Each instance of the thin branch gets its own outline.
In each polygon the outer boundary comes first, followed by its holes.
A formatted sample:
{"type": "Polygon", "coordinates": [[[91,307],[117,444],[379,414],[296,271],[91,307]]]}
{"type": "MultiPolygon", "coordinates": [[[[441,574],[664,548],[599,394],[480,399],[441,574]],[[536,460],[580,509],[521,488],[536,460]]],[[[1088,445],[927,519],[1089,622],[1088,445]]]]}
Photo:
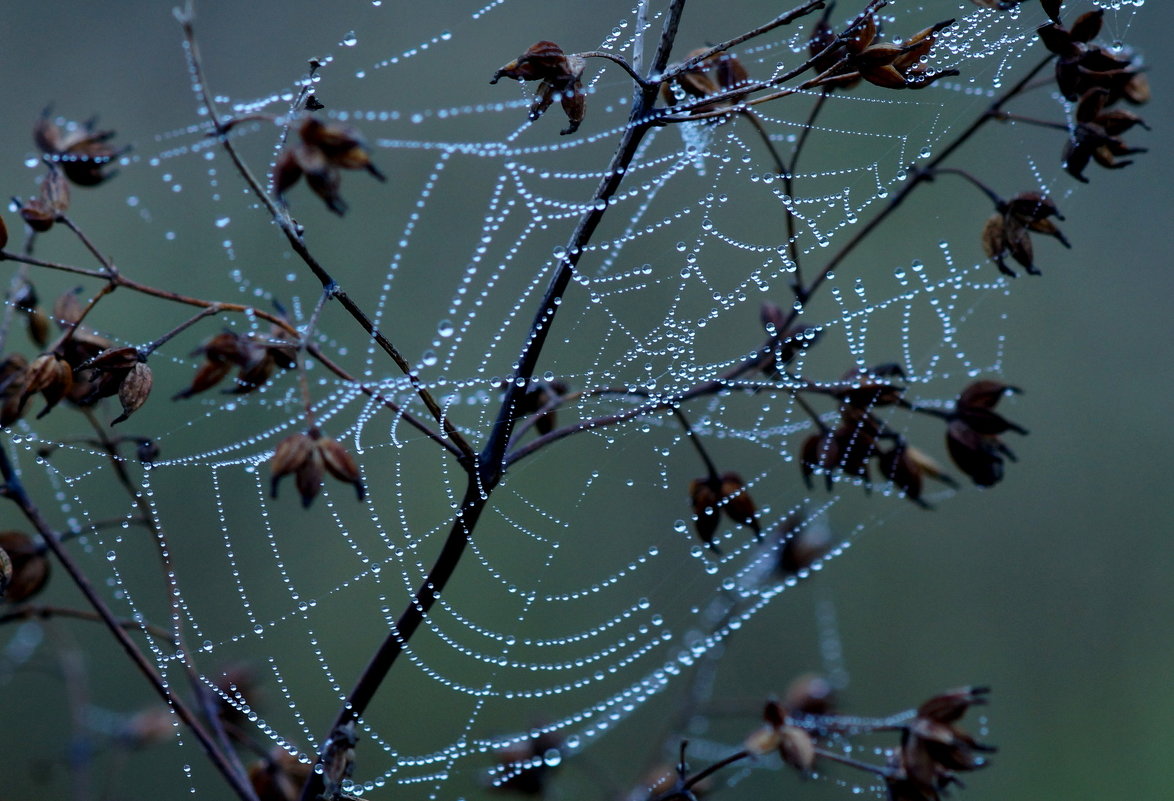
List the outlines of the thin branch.
{"type": "MultiPolygon", "coordinates": [[[[33,620],[55,618],[69,618],[94,622],[105,623],[104,619],[95,611],[50,605],[34,605],[21,606],[0,616],[0,625],[19,620],[33,620]]],[[[132,632],[144,632],[173,646],[177,644],[170,632],[158,626],[130,619],[116,618],[115,621],[120,628],[132,632]]],[[[57,539],[62,542],[63,537],[57,539]]]]}
{"type": "MultiPolygon", "coordinates": [[[[825,106],[830,90],[826,89],[819,95],[802,127],[800,135],[793,149],[790,162],[782,173],[785,194],[794,201],[794,178],[799,159],[812,131],[816,119],[825,106]]],[[[802,277],[799,248],[795,223],[795,216],[788,207],[785,220],[787,229],[789,255],[794,267],[794,274],[791,285],[797,296],[802,285],[802,277]]]]}
{"type": "MultiPolygon", "coordinates": [[[[300,332],[281,316],[248,305],[205,300],[150,286],[131,279],[120,273],[112,277],[102,272],[17,254],[7,251],[0,251],[0,261],[7,260],[107,281],[112,285],[171,302],[207,309],[215,307],[222,313],[233,313],[242,314],[269,322],[296,338],[300,338],[300,332]]],[[[328,370],[341,379],[354,384],[357,389],[378,402],[451,453],[459,459],[464,456],[454,443],[372,387],[358,380],[329,357],[317,345],[307,344],[305,349],[328,370]]]]}
{"type": "Polygon", "coordinates": [[[0,447],[0,475],[4,480],[3,494],[16,503],[26,518],[38,532],[77,587],[139,671],[143,674],[159,696],[171,707],[191,731],[209,759],[232,788],[237,797],[245,801],[259,801],[244,778],[235,772],[196,716],[172,690],[171,685],[159,675],[108,607],[81,568],[59,541],[56,534],[27,494],[5,450],[0,447]]]}
{"type": "Polygon", "coordinates": [[[190,0],[185,9],[175,9],[175,15],[183,30],[189,64],[195,79],[198,95],[206,109],[216,137],[250,190],[263,204],[284,235],[293,250],[309,268],[322,285],[393,361],[406,376],[415,391],[461,455],[460,462],[468,470],[472,470],[476,453],[444,412],[406,359],[316,258],[311,253],[303,240],[301,232],[288,213],[266,191],[239,154],[234,144],[224,133],[224,123],[203,71],[203,65],[194,31],[194,13],[190,0]]]}
{"type": "MultiPolygon", "coordinates": [[[[823,269],[804,291],[800,301],[805,302],[810,297],[844,259],[854,251],[885,219],[902,206],[909,194],[918,186],[929,178],[942,162],[968,141],[987,122],[996,118],[1004,105],[1017,96],[1054,57],[1050,54],[1005,92],[982,114],[931,161],[922,168],[913,172],[901,188],[881,211],[874,217],[826,263],[823,269]]],[[[798,314],[798,310],[793,310],[788,318],[787,325],[791,325],[798,314]]]]}
{"type": "Polygon", "coordinates": [[[95,245],[73,221],[63,214],[58,216],[57,221],[63,224],[73,232],[83,244],[86,248],[102,265],[104,269],[104,274],[108,277],[116,276],[118,272],[112,261],[101,252],[95,245]]]}
{"type": "Polygon", "coordinates": [[[656,84],[646,79],[636,71],[636,68],[620,55],[605,51],[588,51],[575,54],[583,58],[600,58],[608,60],[620,66],[642,87],[656,84]]]}
{"type": "Polygon", "coordinates": [[[762,35],[774,29],[788,24],[807,15],[813,11],[823,8],[826,0],[808,0],[808,2],[781,14],[768,22],[742,34],[706,48],[665,72],[661,77],[661,81],[668,81],[700,64],[712,56],[727,50],[744,42],[762,35]]]}
{"type": "Polygon", "coordinates": [[[214,303],[203,309],[198,313],[140,349],[140,354],[145,358],[171,339],[191,326],[208,317],[220,314],[223,310],[219,304],[214,303]]]}

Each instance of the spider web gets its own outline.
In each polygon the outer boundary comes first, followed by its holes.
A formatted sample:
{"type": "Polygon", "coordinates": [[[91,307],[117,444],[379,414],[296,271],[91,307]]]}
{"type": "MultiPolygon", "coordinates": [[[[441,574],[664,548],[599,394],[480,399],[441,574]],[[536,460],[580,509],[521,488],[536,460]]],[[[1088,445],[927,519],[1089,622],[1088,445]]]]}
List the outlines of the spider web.
{"type": "MultiPolygon", "coordinates": [[[[362,722],[353,793],[392,788],[396,797],[457,797],[508,779],[531,762],[494,766],[494,753],[548,734],[552,745],[532,762],[565,762],[696,680],[696,668],[740,643],[735,634],[867,531],[911,506],[892,485],[837,477],[831,490],[802,484],[798,446],[816,427],[782,382],[757,372],[720,380],[761,345],[760,303],[791,304],[795,272],[784,217],[793,214],[801,269],[806,279],[903,185],[909,165],[926,161],[1037,58],[1037,6],[997,14],[960,2],[895,2],[882,12],[886,38],[906,36],[940,19],[958,17],[928,66],[962,72],[916,93],[862,89],[830,95],[799,162],[790,198],[756,129],[744,119],[667,126],[649,133],[583,257],[542,356],[536,385],[627,390],[581,396],[557,409],[558,425],[614,415],[717,379],[724,388],[679,406],[721,471],[736,470],[757,502],[764,539],[723,521],[711,552],[695,536],[686,489],[704,470],[689,435],[670,410],[638,415],[620,425],[585,429],[513,464],[471,537],[466,558],[362,722]],[[836,531],[828,556],[789,577],[776,568],[787,531],[836,531]]],[[[156,398],[125,426],[153,435],[162,455],[149,469],[130,464],[159,537],[132,524],[139,507],[118,492],[104,451],[61,432],[53,418],[19,424],[7,440],[30,486],[48,488],[119,614],[182,629],[186,653],[152,639],[152,658],[170,682],[182,683],[186,657],[258,741],[309,760],[348,687],[429,572],[464,492],[464,475],[451,456],[361,390],[310,365],[312,408],[320,425],[358,457],[369,498],[356,504],[349,487],[328,481],[313,508],[301,510],[291,485],[271,500],[268,464],[279,441],[304,428],[301,394],[292,372],[247,395],[207,394],[171,405],[156,398]],[[227,667],[244,663],[257,675],[248,688],[223,682],[227,667]],[[173,572],[160,576],[158,550],[166,550],[173,572]]],[[[639,12],[622,4],[595,3],[586,19],[564,23],[544,4],[499,0],[405,16],[391,4],[347,9],[319,25],[324,66],[311,82],[328,118],[361,128],[391,181],[386,187],[348,173],[341,189],[353,210],[338,222],[301,186],[290,197],[311,248],[415,365],[420,378],[475,447],[487,439],[534,310],[627,122],[632,82],[600,60],[586,70],[588,116],[579,134],[561,138],[558,106],[534,123],[525,120],[532,87],[486,86],[493,69],[537,38],[554,38],[569,49],[632,52],[639,12]]],[[[1009,284],[980,253],[976,227],[986,200],[931,187],[829,281],[797,317],[820,338],[791,365],[794,376],[834,383],[847,368],[900,364],[911,402],[943,408],[971,378],[1000,374],[1003,344],[999,303],[1009,284]]],[[[125,193],[116,214],[167,264],[155,282],[197,296],[282,308],[304,327],[320,299],[315,281],[275,237],[199,119],[138,143],[109,191],[125,193]]],[[[409,384],[348,317],[327,304],[313,338],[371,388],[423,420],[430,418],[409,384]]],[[[246,63],[224,64],[209,56],[210,81],[233,114],[285,113],[299,86],[252,86],[246,63]]],[[[809,19],[736,49],[752,77],[769,77],[805,59],[809,19]]],[[[713,24],[708,9],[688,9],[676,52],[752,27],[778,10],[750,3],[713,24]]],[[[1062,198],[1055,153],[1028,142],[992,173],[1062,198]]],[[[758,106],[762,126],[784,158],[793,149],[817,93],[758,106]]],[[[123,317],[95,317],[95,325],[120,344],[147,341],[174,310],[137,314],[127,298],[123,317]]],[[[176,391],[190,380],[195,333],[153,356],[157,394],[176,391]]],[[[238,127],[234,140],[257,167],[271,163],[281,146],[272,124],[238,127]]],[[[219,780],[201,773],[199,746],[177,730],[186,788],[216,795],[219,780]]],[[[886,424],[941,457],[940,427],[895,411],[886,424]]],[[[217,325],[266,336],[267,323],[226,315],[217,325]]],[[[115,253],[120,266],[138,279],[149,262],[115,253]]],[[[663,11],[653,3],[646,39],[654,43],[663,11]]],[[[837,24],[858,10],[842,2],[837,24]]],[[[836,408],[817,409],[833,425],[836,408]]]]}

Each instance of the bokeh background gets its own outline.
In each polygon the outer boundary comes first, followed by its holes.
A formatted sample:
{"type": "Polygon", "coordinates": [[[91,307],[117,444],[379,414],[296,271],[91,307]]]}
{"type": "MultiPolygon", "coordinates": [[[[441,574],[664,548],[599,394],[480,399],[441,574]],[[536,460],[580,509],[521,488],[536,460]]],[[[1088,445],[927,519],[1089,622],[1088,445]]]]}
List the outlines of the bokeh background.
{"type": "MultiPolygon", "coordinates": [[[[1156,99],[1141,111],[1155,132],[1130,135],[1152,149],[1118,174],[1089,168],[1093,182],[1062,201],[1073,251],[1040,247],[1043,278],[1018,280],[1006,299],[1004,377],[1028,389],[1007,414],[1031,430],[1005,483],[990,492],[965,491],[931,514],[888,504],[846,555],[745,629],[724,656],[719,678],[737,689],[728,706],[746,708],[797,673],[821,667],[820,648],[831,646],[816,612],[834,607],[844,666],[852,678],[842,700],[851,711],[883,713],[912,704],[943,688],[978,682],[995,687],[986,736],[1001,748],[994,768],[974,777],[964,798],[1161,798],[1170,794],[1170,721],[1174,718],[1174,601],[1168,589],[1174,554],[1167,474],[1174,441],[1170,420],[1174,332],[1169,311],[1171,263],[1166,229],[1174,206],[1163,137],[1174,123],[1166,93],[1172,73],[1164,33],[1174,22],[1171,4],[1150,0],[1135,17],[1110,13],[1107,36],[1121,38],[1145,54],[1156,99]]],[[[0,128],[0,188],[8,195],[32,194],[30,123],[47,103],[74,119],[96,112],[126,140],[161,148],[154,135],[194,123],[193,102],[169,2],[45,2],[6,9],[0,44],[5,123],[0,128]]],[[[0,800],[71,796],[68,762],[83,763],[88,755],[71,750],[69,732],[79,725],[114,727],[118,714],[150,704],[150,693],[101,634],[60,621],[48,626],[43,656],[16,673],[0,674],[0,800]],[[93,721],[69,721],[79,699],[64,698],[62,671],[87,674],[93,721]]],[[[456,4],[201,3],[198,10],[201,40],[216,91],[243,98],[287,86],[305,58],[337,49],[337,38],[354,28],[362,42],[382,41],[368,53],[398,52],[440,26],[456,4]]],[[[477,24],[485,39],[452,57],[451,71],[422,77],[419,85],[404,87],[409,100],[365,99],[367,107],[426,105],[438,85],[484,81],[484,74],[537,37],[574,38],[593,45],[627,9],[622,3],[598,2],[547,19],[546,3],[521,26],[513,12],[477,24]]],[[[158,217],[145,236],[98,195],[76,191],[76,213],[122,264],[152,264],[160,282],[186,280],[184,271],[199,268],[161,245],[159,219],[171,214],[186,247],[218,249],[209,219],[185,217],[160,184],[142,200],[158,217]]],[[[181,762],[197,760],[190,746],[178,764],[163,747],[136,754],[99,754],[92,767],[95,798],[186,797],[181,762]],[[107,775],[119,775],[119,786],[103,787],[107,775]]],[[[667,697],[583,757],[601,789],[632,779],[625,749],[661,735],[667,697]]],[[[722,14],[757,19],[775,13],[775,4],[694,2],[684,37],[718,38],[732,22],[700,23],[722,14]]],[[[276,246],[259,213],[249,224],[233,223],[238,258],[268,253],[276,246]]],[[[962,242],[974,236],[951,208],[925,208],[922,223],[952,228],[946,238],[962,242]]],[[[989,174],[1024,181],[1025,162],[987,147],[989,174]]],[[[759,772],[721,797],[768,793],[791,777],[759,772]]],[[[360,246],[368,232],[348,218],[349,227],[323,236],[323,249],[360,246]]],[[[824,783],[799,789],[786,785],[793,797],[837,797],[838,788],[824,783]]],[[[1036,146],[1044,175],[1056,176],[1059,147],[1036,146]]],[[[77,602],[59,575],[50,597],[63,603],[77,602]]],[[[348,176],[345,192],[358,205],[368,190],[348,176]]],[[[1,528],[18,524],[11,508],[0,508],[1,528]]],[[[209,778],[205,797],[225,797],[209,778]]],[[[451,28],[472,25],[464,9],[451,28]]],[[[44,250],[80,262],[80,252],[44,250]]],[[[127,190],[113,185],[120,206],[127,190]]]]}

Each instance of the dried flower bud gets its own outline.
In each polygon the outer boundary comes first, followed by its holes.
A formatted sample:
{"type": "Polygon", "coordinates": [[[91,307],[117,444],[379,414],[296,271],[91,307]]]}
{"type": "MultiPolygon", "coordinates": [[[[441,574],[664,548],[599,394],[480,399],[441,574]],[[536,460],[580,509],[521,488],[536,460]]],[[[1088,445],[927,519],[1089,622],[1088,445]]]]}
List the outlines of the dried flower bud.
{"type": "Polygon", "coordinates": [[[107,166],[125,152],[127,148],[116,149],[107,143],[116,134],[109,130],[96,130],[96,118],[82,124],[70,125],[65,132],[50,118],[50,109],[46,108],[34,126],[33,139],[51,165],[58,165],[70,181],[79,186],[95,186],[114,176],[115,172],[106,172],[107,166]]]}
{"type": "Polygon", "coordinates": [[[45,408],[37,415],[38,419],[44,416],[50,411],[69,393],[73,383],[73,371],[69,364],[55,353],[45,353],[34,360],[28,367],[26,383],[21,402],[22,407],[32,394],[41,393],[46,402],[45,408]]]}
{"type": "Polygon", "coordinates": [[[124,421],[144,404],[150,392],[153,382],[152,374],[149,366],[144,362],[138,362],[129,371],[119,386],[118,395],[122,408],[122,413],[112,421],[112,425],[124,421]]]}
{"type": "Polygon", "coordinates": [[[318,449],[327,472],[335,478],[345,483],[352,484],[356,491],[357,499],[361,501],[365,498],[365,490],[357,463],[354,459],[338,442],[331,438],[323,436],[317,440],[318,449]]]}
{"type": "Polygon", "coordinates": [[[52,316],[62,328],[75,324],[80,320],[84,311],[84,306],[81,302],[77,290],[67,290],[57,297],[52,308],[52,316]]]}
{"type": "Polygon", "coordinates": [[[321,198],[332,211],[341,216],[348,208],[339,193],[341,178],[339,169],[364,169],[380,181],[386,180],[384,174],[373,164],[365,141],[356,130],[336,123],[325,123],[313,116],[306,116],[299,127],[299,141],[278,158],[272,177],[273,188],[278,200],[285,202],[284,194],[304,175],[311,190],[321,198]]]}
{"type": "Polygon", "coordinates": [[[11,559],[6,551],[0,546],[0,599],[2,599],[11,583],[14,575],[14,568],[11,559]]]}
{"type": "Polygon", "coordinates": [[[762,535],[757,518],[757,508],[749,494],[740,475],[734,472],[727,472],[721,476],[720,493],[724,501],[726,514],[737,524],[750,527],[758,538],[762,535]]]}
{"type": "Polygon", "coordinates": [[[826,715],[831,713],[835,706],[835,691],[827,680],[818,674],[808,673],[800,676],[793,680],[786,690],[782,703],[787,713],[792,716],[809,715],[826,715]]]}
{"type": "Polygon", "coordinates": [[[211,388],[221,381],[231,369],[231,364],[224,362],[216,362],[206,359],[198,368],[190,386],[173,396],[173,400],[184,399],[211,388]]]}
{"type": "Polygon", "coordinates": [[[585,67],[585,60],[579,55],[566,55],[556,43],[543,40],[532,45],[520,56],[497,70],[489,83],[494,84],[504,77],[524,81],[541,80],[529,112],[529,119],[533,121],[539,118],[558,97],[570,124],[560,132],[565,136],[574,133],[582,122],[585,112],[585,96],[581,81],[581,76],[585,67]]]}
{"type": "Polygon", "coordinates": [[[276,498],[279,480],[289,474],[295,474],[295,482],[304,507],[308,507],[317,495],[326,473],[339,480],[353,485],[359,501],[365,498],[365,489],[358,466],[352,456],[336,441],[323,435],[315,428],[308,433],[300,433],[289,436],[279,444],[271,461],[271,495],[276,498]]]}
{"type": "Polygon", "coordinates": [[[784,726],[779,732],[780,742],[778,748],[779,753],[784,762],[805,775],[811,772],[816,758],[815,746],[812,736],[806,731],[796,726],[784,726]]]}
{"type": "Polygon", "coordinates": [[[19,419],[23,408],[24,391],[27,383],[27,362],[21,354],[11,354],[0,361],[0,427],[7,427],[19,419]]]}
{"type": "Polygon", "coordinates": [[[787,723],[786,712],[777,700],[771,698],[765,706],[763,716],[765,725],[751,733],[744,742],[744,747],[753,754],[762,755],[776,750],[784,762],[805,774],[811,771],[816,757],[814,741],[809,733],[798,727],[787,723]]]}
{"type": "Polygon", "coordinates": [[[799,513],[793,513],[785,518],[780,525],[776,537],[782,541],[776,566],[777,572],[786,577],[794,576],[810,567],[829,552],[833,546],[831,533],[823,518],[811,519],[799,513]]]}
{"type": "Polygon", "coordinates": [[[303,763],[295,756],[280,748],[274,748],[267,758],[253,762],[249,767],[248,774],[249,781],[259,801],[297,801],[303,785],[312,772],[312,764],[303,763]]]}
{"type": "Polygon", "coordinates": [[[40,592],[48,580],[50,568],[49,561],[44,553],[40,551],[35,541],[27,535],[16,531],[2,531],[0,535],[0,548],[6,555],[11,572],[0,595],[0,600],[6,603],[19,603],[40,592]]]}

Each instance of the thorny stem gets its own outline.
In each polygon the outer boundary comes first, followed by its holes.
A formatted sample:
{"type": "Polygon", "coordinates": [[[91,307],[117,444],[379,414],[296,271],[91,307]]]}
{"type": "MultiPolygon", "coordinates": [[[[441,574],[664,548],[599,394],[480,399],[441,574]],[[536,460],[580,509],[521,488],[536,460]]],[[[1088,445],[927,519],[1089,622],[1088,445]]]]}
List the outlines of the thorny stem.
{"type": "Polygon", "coordinates": [[[79,590],[136,667],[141,672],[158,694],[190,729],[208,758],[232,788],[237,797],[245,801],[259,801],[252,789],[232,767],[218,748],[198,718],[179,697],[172,692],[170,685],[156,671],[105,603],[80,566],[60,543],[56,534],[26,492],[5,450],[0,447],[0,477],[4,479],[3,494],[16,503],[26,518],[40,534],[79,590]]]}
{"type": "Polygon", "coordinates": [[[458,451],[461,464],[468,471],[472,471],[476,453],[444,412],[406,359],[308,249],[299,228],[287,211],[278,204],[262,186],[238,152],[232,141],[225,135],[224,123],[207,83],[194,30],[194,12],[190,0],[184,9],[175,8],[174,13],[183,30],[187,57],[195,81],[197,94],[206,110],[215,135],[244,181],[252,192],[261,202],[285,236],[291,248],[309,268],[325,290],[336,300],[393,361],[408,379],[416,393],[458,451]]]}

